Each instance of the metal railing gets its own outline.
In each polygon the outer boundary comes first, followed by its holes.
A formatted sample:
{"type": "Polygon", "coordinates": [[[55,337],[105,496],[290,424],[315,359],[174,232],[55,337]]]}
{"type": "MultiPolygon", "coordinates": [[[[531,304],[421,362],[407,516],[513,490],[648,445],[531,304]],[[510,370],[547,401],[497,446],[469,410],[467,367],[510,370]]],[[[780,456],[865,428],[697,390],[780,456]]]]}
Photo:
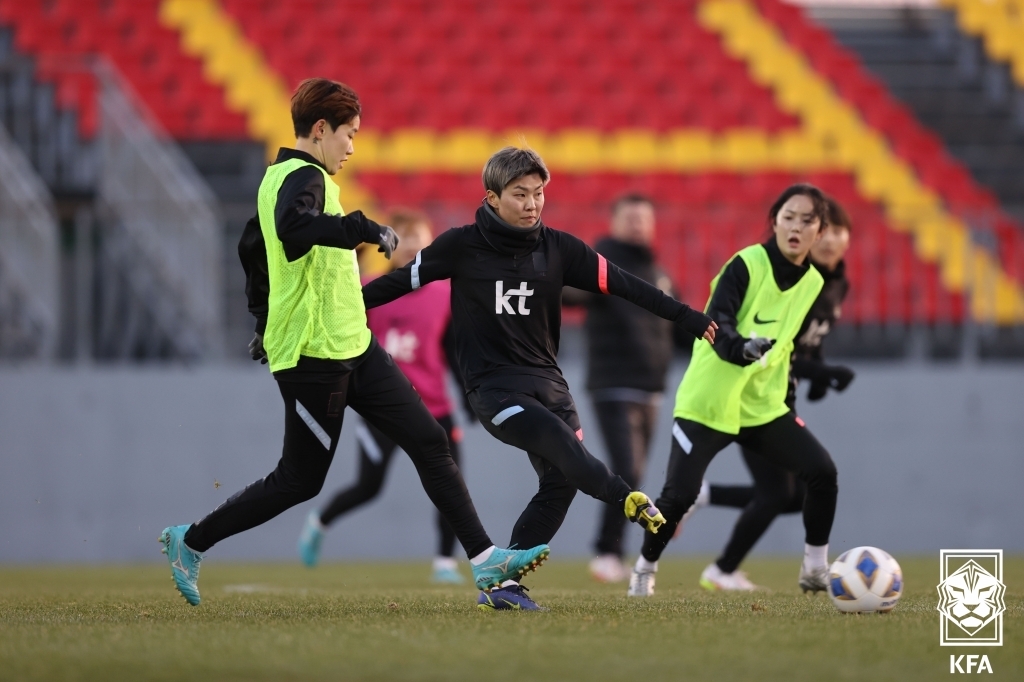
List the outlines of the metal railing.
{"type": "Polygon", "coordinates": [[[53,356],[57,342],[59,316],[58,223],[52,196],[29,162],[8,135],[4,126],[0,123],[0,359],[45,359],[53,356]]]}
{"type": "Polygon", "coordinates": [[[97,216],[102,232],[96,270],[98,295],[96,354],[102,358],[170,356],[191,359],[220,356],[223,342],[222,221],[215,197],[200,176],[112,68],[101,62],[94,68],[99,82],[100,134],[98,139],[97,216]]]}

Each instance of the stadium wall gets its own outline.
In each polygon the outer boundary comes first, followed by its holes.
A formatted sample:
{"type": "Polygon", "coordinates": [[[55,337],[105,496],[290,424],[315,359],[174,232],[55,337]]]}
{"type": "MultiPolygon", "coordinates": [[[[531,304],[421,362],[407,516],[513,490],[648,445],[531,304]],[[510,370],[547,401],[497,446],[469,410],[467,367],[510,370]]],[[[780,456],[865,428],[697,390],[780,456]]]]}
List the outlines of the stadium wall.
{"type": "MultiPolygon", "coordinates": [[[[186,369],[71,369],[55,367],[0,368],[0,562],[110,562],[158,560],[156,536],[165,525],[192,521],[274,467],[281,440],[280,398],[273,382],[259,367],[225,365],[186,369]]],[[[1018,364],[937,367],[933,365],[863,363],[855,365],[859,376],[846,394],[800,407],[811,428],[832,452],[840,471],[840,501],[832,544],[835,550],[868,543],[896,553],[930,553],[950,547],[993,547],[1024,552],[1024,539],[1012,521],[1024,517],[1024,460],[1020,456],[1024,433],[1019,396],[1024,367],[1018,364]]],[[[399,457],[380,500],[339,523],[324,545],[326,559],[429,557],[436,543],[431,508],[408,459],[399,457]]],[[[535,475],[522,454],[497,442],[477,426],[466,429],[464,471],[482,517],[495,542],[506,543],[511,525],[535,488],[535,475]]],[[[226,541],[212,552],[219,559],[295,559],[295,539],[310,502],[289,511],[257,530],[226,541]]],[[[698,512],[671,553],[709,553],[721,548],[737,513],[712,508],[698,512]]],[[[590,554],[598,503],[581,494],[553,544],[557,556],[590,554]]],[[[319,501],[352,478],[355,468],[353,422],[350,411],[334,466],[319,501]]],[[[802,547],[802,526],[796,516],[778,520],[757,551],[794,554],[802,547]]],[[[670,401],[665,402],[645,488],[657,492],[663,480],[669,446],[670,401]]],[[[748,477],[735,450],[729,449],[713,462],[708,478],[720,482],[744,482],[748,477]]],[[[588,445],[601,456],[604,450],[585,391],[576,391],[588,445]]],[[[582,386],[582,363],[576,358],[563,363],[571,386],[582,386]]],[[[628,552],[638,551],[639,531],[630,530],[628,552]]],[[[676,382],[684,367],[677,363],[671,374],[676,382]]]]}

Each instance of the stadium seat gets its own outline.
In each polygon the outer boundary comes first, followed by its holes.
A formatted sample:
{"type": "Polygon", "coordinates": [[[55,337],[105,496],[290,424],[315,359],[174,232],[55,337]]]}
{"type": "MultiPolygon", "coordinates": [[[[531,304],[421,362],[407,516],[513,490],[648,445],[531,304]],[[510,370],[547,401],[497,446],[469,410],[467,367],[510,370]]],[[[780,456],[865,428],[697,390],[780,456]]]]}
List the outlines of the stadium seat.
{"type": "Polygon", "coordinates": [[[246,137],[244,120],[226,109],[223,92],[218,88],[185,86],[186,83],[204,83],[200,63],[181,52],[178,35],[160,24],[157,0],[20,0],[0,3],[0,22],[14,28],[14,48],[49,64],[40,69],[40,78],[54,82],[59,106],[77,109],[80,135],[88,139],[98,129],[94,88],[87,85],[80,69],[91,55],[101,55],[117,67],[140,94],[144,102],[172,135],[182,139],[224,138],[239,139],[246,137]]]}

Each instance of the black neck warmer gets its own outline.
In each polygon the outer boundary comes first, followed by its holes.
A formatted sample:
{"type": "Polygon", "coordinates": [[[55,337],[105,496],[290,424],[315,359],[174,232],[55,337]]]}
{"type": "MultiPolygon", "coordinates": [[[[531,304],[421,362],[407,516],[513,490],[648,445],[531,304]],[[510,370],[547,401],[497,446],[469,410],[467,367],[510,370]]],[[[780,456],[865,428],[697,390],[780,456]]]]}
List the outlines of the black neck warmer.
{"type": "Polygon", "coordinates": [[[532,252],[540,242],[543,225],[539,218],[533,227],[527,228],[517,228],[502,220],[485,201],[476,212],[475,221],[480,228],[485,239],[498,251],[507,255],[520,256],[532,252]]]}

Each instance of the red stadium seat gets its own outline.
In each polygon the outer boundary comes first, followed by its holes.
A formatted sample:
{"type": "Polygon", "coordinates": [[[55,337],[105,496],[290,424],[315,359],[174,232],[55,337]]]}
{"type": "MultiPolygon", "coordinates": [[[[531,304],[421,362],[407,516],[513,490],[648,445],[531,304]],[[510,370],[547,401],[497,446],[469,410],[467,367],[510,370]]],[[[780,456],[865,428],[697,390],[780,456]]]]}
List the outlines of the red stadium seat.
{"type": "Polygon", "coordinates": [[[57,105],[78,110],[79,133],[88,139],[97,129],[94,88],[80,70],[88,56],[100,54],[118,67],[171,134],[184,139],[216,129],[215,137],[244,138],[246,134],[244,120],[226,110],[222,89],[213,87],[190,87],[190,83],[204,83],[199,62],[180,51],[180,36],[161,25],[158,18],[158,3],[154,0],[19,0],[0,3],[0,21],[14,28],[15,49],[38,57],[39,77],[56,83],[57,105]],[[176,100],[183,91],[202,97],[202,101],[176,100]],[[205,110],[188,118],[182,111],[205,110]],[[189,120],[200,121],[200,125],[190,125],[189,120]],[[215,126],[201,121],[217,121],[215,126]]]}

